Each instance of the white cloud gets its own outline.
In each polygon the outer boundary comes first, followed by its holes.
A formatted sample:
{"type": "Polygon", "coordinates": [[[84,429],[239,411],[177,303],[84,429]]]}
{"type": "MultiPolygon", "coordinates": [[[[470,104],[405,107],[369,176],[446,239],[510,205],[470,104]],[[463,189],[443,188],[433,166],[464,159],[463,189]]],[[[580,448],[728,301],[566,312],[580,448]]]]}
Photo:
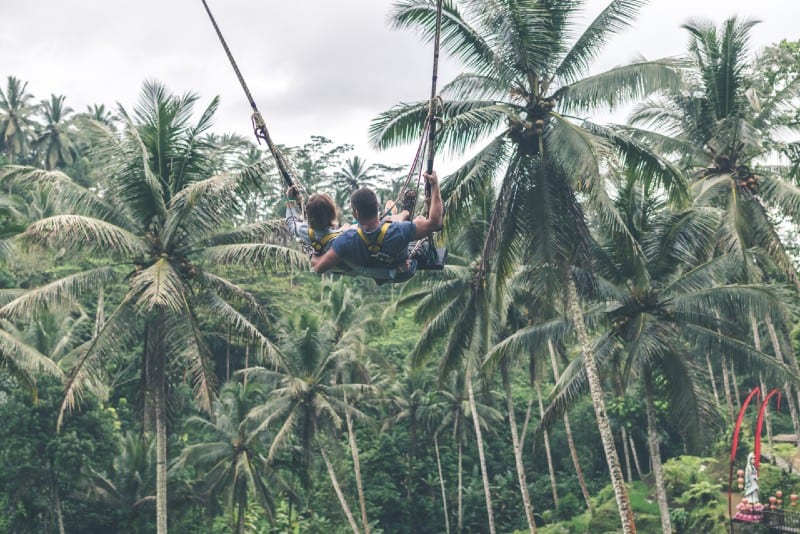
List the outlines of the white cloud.
{"type": "MultiPolygon", "coordinates": [[[[208,0],[276,142],[299,145],[314,133],[324,135],[339,143],[353,143],[374,162],[384,158],[366,151],[366,136],[369,120],[398,102],[426,99],[430,88],[431,48],[411,32],[390,29],[386,19],[393,0],[208,0]]],[[[218,94],[222,98],[216,129],[250,135],[250,109],[201,5],[197,0],[71,0],[26,0],[26,2],[0,2],[0,77],[13,75],[29,82],[28,89],[40,100],[54,93],[67,95],[67,104],[80,111],[90,104],[119,102],[133,108],[144,79],[159,79],[175,92],[196,91],[205,103],[218,94]]],[[[758,3],[741,0],[654,0],[644,7],[636,24],[610,42],[594,66],[603,69],[622,64],[639,54],[654,58],[683,53],[688,37],[679,26],[691,17],[705,17],[719,21],[735,13],[765,21],[754,29],[753,48],[759,48],[783,38],[797,39],[795,0],[764,0],[758,3]]],[[[588,0],[587,20],[607,4],[608,0],[588,0]]],[[[443,62],[441,76],[443,82],[458,72],[453,63],[443,62]]],[[[392,152],[387,161],[410,159],[411,148],[392,152]]]]}

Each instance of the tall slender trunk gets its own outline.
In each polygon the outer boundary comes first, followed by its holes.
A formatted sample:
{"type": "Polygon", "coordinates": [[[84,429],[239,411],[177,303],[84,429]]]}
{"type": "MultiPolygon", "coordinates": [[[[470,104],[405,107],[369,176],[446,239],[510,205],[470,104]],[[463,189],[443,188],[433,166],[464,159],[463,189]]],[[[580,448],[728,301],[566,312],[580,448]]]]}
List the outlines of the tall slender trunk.
{"type": "MultiPolygon", "coordinates": [[[[504,360],[500,365],[504,391],[506,398],[509,424],[511,432],[513,450],[516,468],[524,510],[530,533],[535,534],[536,530],[532,507],[528,490],[523,459],[521,446],[516,425],[515,414],[510,379],[507,364],[504,360]]],[[[551,475],[551,483],[555,481],[552,469],[552,461],[549,457],[549,442],[546,440],[546,447],[548,450],[548,459],[550,463],[551,475]]],[[[555,485],[553,485],[554,496],[557,496],[555,485]]],[[[541,407],[541,397],[539,394],[539,401],[541,407]]],[[[537,382],[537,394],[539,393],[537,382]]]]}
{"type": "Polygon", "coordinates": [[[706,361],[709,375],[709,379],[711,383],[713,395],[715,400],[716,407],[720,409],[721,405],[716,383],[716,377],[714,373],[709,353],[706,353],[706,361]]]}
{"type": "Polygon", "coordinates": [[[662,531],[663,534],[672,534],[672,530],[664,478],[660,454],[659,440],[656,428],[656,414],[653,396],[654,395],[651,371],[645,368],[644,373],[645,396],[647,417],[648,437],[648,441],[655,482],[657,499],[660,512],[662,531]]]}
{"type": "Polygon", "coordinates": [[[438,442],[438,435],[434,432],[434,439],[435,453],[442,497],[443,511],[446,530],[446,534],[450,534],[449,513],[448,515],[446,490],[443,475],[440,452],[438,442]]]}
{"type": "MultiPolygon", "coordinates": [[[[559,505],[557,486],[551,448],[549,438],[549,434],[547,430],[543,430],[543,438],[550,481],[552,496],[553,494],[554,506],[557,510],[559,505]]],[[[538,381],[535,381],[534,384],[539,408],[540,420],[543,415],[544,411],[540,385],[538,381]]]]}
{"type": "MultiPolygon", "coordinates": [[[[752,310],[750,313],[750,317],[754,346],[758,351],[762,351],[762,347],[759,333],[757,320],[752,310]]],[[[768,442],[771,447],[773,443],[772,436],[772,432],[771,417],[768,411],[765,414],[765,418],[767,431],[768,442]]],[[[766,392],[766,385],[763,378],[763,374],[759,373],[759,384],[762,394],[762,399],[766,392]]]]}
{"type": "Polygon", "coordinates": [[[571,276],[566,275],[567,308],[572,319],[582,353],[589,388],[601,440],[604,450],[619,512],[623,534],[632,534],[636,532],[634,517],[618,458],[610,423],[607,415],[599,373],[594,357],[594,352],[585,325],[578,298],[576,285],[571,276]]]}
{"type": "Polygon", "coordinates": [[[627,433],[626,427],[624,425],[620,425],[620,434],[623,450],[625,465],[627,476],[627,480],[630,484],[632,481],[632,473],[631,460],[628,446],[627,433]]]}
{"type": "Polygon", "coordinates": [[[459,533],[463,532],[463,454],[463,444],[461,439],[458,439],[458,466],[457,499],[457,527],[459,533]]]}
{"type": "MultiPolygon", "coordinates": [[[[356,441],[356,434],[353,430],[353,417],[348,409],[344,411],[344,419],[347,426],[347,439],[350,443],[350,452],[353,457],[353,470],[356,476],[356,489],[358,492],[358,503],[361,508],[361,521],[364,526],[364,534],[370,534],[369,523],[367,516],[367,502],[364,498],[364,487],[361,480],[361,462],[358,456],[358,444],[356,441]]],[[[345,406],[347,404],[347,395],[345,392],[344,399],[345,406]]]]}
{"type": "Polygon", "coordinates": [[[472,384],[471,366],[468,366],[467,371],[466,382],[470,408],[475,432],[483,484],[489,530],[490,534],[496,534],[494,520],[488,474],[479,419],[472,384]]]}
{"type": "Polygon", "coordinates": [[[728,410],[729,421],[735,421],[735,415],[734,408],[730,391],[729,376],[727,366],[727,357],[723,354],[721,357],[721,367],[723,382],[724,393],[728,410]]]}
{"type": "Polygon", "coordinates": [[[633,458],[634,463],[639,479],[643,479],[643,472],[639,460],[635,442],[632,435],[629,435],[629,441],[633,458]]]}
{"type": "Polygon", "coordinates": [[[238,506],[235,531],[238,534],[244,534],[245,519],[247,500],[245,495],[244,498],[239,498],[238,506]]]}
{"type": "Polygon", "coordinates": [[[742,398],[740,394],[737,376],[736,373],[735,366],[732,364],[730,368],[731,378],[731,382],[733,387],[734,395],[734,406],[738,406],[742,402],[742,398]]]}
{"type": "MultiPolygon", "coordinates": [[[[55,513],[57,526],[58,528],[59,534],[66,534],[63,519],[63,514],[56,474],[55,474],[52,462],[49,463],[50,471],[51,497],[53,500],[53,506],[55,513]]],[[[49,531],[49,524],[48,529],[49,531]]]]}
{"type": "Polygon", "coordinates": [[[524,421],[520,434],[520,449],[524,451],[524,446],[531,415],[532,411],[533,397],[529,398],[524,421]]]}
{"type": "Polygon", "coordinates": [[[154,413],[156,440],[156,530],[157,534],[166,534],[168,528],[167,505],[167,444],[166,421],[166,355],[164,351],[163,336],[163,325],[165,320],[163,312],[159,311],[156,315],[148,320],[145,330],[145,349],[144,360],[147,386],[145,410],[146,418],[151,409],[154,413]]]}
{"type": "MultiPolygon", "coordinates": [[[[591,500],[580,463],[571,428],[569,417],[566,411],[563,417],[568,445],[576,474],[579,482],[584,500],[588,509],[592,510],[591,500]]],[[[553,374],[556,382],[560,380],[560,373],[554,346],[551,339],[548,339],[548,346],[553,374]]]]}
{"type": "MultiPolygon", "coordinates": [[[[362,482],[359,455],[354,428],[353,430],[352,416],[347,408],[345,411],[345,418],[348,435],[348,439],[352,456],[358,496],[362,519],[362,523],[365,534],[370,534],[370,528],[367,515],[365,499],[362,482]]],[[[346,392],[344,398],[345,405],[348,406],[346,392]]]]}
{"type": "Polygon", "coordinates": [[[332,465],[325,451],[324,446],[320,445],[320,452],[325,464],[333,487],[343,511],[346,516],[354,534],[360,534],[358,526],[344,496],[332,465]]]}

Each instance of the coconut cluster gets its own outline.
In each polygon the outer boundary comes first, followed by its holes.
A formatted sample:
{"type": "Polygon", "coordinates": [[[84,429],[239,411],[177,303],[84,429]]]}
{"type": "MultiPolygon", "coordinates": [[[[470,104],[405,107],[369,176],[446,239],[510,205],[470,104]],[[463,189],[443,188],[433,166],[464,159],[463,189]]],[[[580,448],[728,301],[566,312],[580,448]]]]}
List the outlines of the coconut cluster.
{"type": "Polygon", "coordinates": [[[553,98],[541,98],[534,101],[526,107],[525,113],[518,119],[509,119],[509,134],[512,139],[519,144],[524,146],[531,145],[538,147],[538,139],[543,135],[550,115],[557,103],[553,98]]]}

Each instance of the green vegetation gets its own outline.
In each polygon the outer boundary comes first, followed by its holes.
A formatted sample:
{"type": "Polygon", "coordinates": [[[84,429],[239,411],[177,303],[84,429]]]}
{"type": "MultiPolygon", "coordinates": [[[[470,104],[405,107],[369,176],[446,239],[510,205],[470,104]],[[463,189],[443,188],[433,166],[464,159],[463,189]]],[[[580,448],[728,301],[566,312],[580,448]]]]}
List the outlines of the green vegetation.
{"type": "MultiPolygon", "coordinates": [[[[444,23],[445,51],[464,63],[464,72],[444,87],[442,148],[473,156],[442,182],[448,215],[439,239],[451,252],[443,272],[421,272],[402,287],[308,272],[306,258],[283,228],[283,184],[271,160],[249,140],[212,132],[217,102],[147,81],[135,109],[95,107],[76,113],[66,95],[37,100],[25,82],[9,75],[0,97],[0,533],[193,532],[425,533],[458,532],[727,532],[730,443],[740,403],[756,386],[783,391],[780,413],[773,399],[765,425],[760,482],[762,501],[782,490],[785,508],[800,489],[796,443],[769,443],[778,434],[800,434],[797,224],[800,220],[800,43],[785,40],[754,55],[747,44],[754,23],[733,17],[719,24],[695,21],[682,28],[691,37],[684,60],[641,61],[596,74],[591,65],[609,37],[632,23],[644,2],[616,0],[578,33],[574,9],[585,2],[454,2],[444,23]],[[635,105],[628,124],[600,125],[575,118],[593,110],[611,111],[624,103],[635,105]]],[[[341,205],[358,186],[374,187],[385,200],[396,198],[405,170],[367,162],[350,147],[313,135],[305,146],[281,147],[307,189],[331,191],[341,205]]],[[[413,140],[426,117],[429,102],[398,105],[377,117],[370,128],[374,144],[385,147],[413,140]]],[[[403,0],[390,15],[398,26],[432,34],[436,5],[427,0],[403,0]]],[[[734,471],[754,448],[756,407],[746,413],[734,471]]]]}

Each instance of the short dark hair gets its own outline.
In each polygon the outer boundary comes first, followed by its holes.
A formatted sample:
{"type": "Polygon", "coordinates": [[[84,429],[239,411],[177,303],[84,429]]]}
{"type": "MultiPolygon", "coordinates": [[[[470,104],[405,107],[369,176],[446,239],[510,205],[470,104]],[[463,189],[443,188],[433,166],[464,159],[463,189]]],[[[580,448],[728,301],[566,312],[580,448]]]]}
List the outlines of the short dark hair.
{"type": "Polygon", "coordinates": [[[364,219],[370,219],[378,216],[378,200],[376,195],[370,188],[360,188],[352,193],[350,199],[351,209],[358,214],[357,217],[359,220],[364,219]]]}
{"type": "Polygon", "coordinates": [[[338,218],[337,208],[333,200],[329,195],[322,193],[315,193],[310,196],[306,206],[306,212],[309,226],[313,229],[319,231],[325,231],[335,224],[338,218]]]}

